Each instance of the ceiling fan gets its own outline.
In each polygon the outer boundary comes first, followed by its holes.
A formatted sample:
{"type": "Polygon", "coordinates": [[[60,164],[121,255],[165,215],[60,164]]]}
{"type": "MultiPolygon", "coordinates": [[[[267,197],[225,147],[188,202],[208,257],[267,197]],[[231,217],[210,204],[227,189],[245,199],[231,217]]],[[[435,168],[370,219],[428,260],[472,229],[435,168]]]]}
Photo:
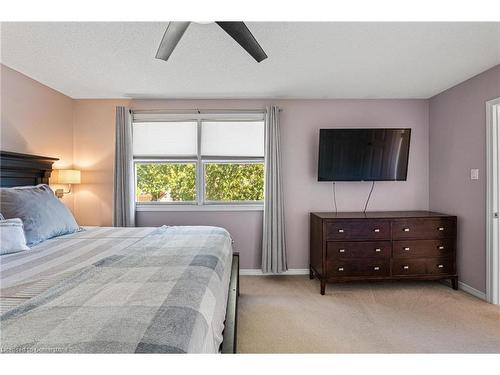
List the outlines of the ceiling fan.
{"type": "MultiPolygon", "coordinates": [[[[214,22],[219,26],[240,45],[258,62],[260,62],[268,57],[244,22],[214,22]]],[[[167,61],[180,40],[187,29],[191,22],[170,22],[161,41],[155,58],[167,61]]]]}

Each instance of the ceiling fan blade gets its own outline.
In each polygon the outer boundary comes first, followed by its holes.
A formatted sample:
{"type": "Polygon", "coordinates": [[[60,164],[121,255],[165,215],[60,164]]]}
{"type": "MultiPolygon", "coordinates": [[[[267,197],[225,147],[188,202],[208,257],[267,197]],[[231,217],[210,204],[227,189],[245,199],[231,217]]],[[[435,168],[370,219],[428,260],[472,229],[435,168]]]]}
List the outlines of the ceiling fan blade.
{"type": "Polygon", "coordinates": [[[258,62],[260,62],[268,57],[253,35],[245,24],[244,22],[215,22],[228,34],[239,44],[258,62]]]}
{"type": "Polygon", "coordinates": [[[191,22],[170,22],[164,34],[155,57],[158,59],[161,59],[167,61],[188,27],[191,22]]]}

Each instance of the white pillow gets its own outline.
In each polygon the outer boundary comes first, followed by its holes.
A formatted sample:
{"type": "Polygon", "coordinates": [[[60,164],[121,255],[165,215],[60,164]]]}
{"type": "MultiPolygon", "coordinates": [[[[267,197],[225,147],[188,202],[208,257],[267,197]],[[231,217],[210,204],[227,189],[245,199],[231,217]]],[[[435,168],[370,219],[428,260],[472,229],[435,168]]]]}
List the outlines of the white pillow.
{"type": "Polygon", "coordinates": [[[17,218],[11,218],[13,219],[0,220],[0,255],[2,255],[21,251],[30,250],[26,243],[26,240],[21,219],[17,218]]]}

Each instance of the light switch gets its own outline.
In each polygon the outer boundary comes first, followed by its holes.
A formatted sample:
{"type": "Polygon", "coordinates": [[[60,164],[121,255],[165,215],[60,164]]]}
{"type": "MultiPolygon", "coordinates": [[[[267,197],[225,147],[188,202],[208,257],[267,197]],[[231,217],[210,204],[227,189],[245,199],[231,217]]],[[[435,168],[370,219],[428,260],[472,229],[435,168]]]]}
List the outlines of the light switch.
{"type": "Polygon", "coordinates": [[[473,180],[479,180],[479,169],[471,169],[470,172],[470,179],[473,180]]]}

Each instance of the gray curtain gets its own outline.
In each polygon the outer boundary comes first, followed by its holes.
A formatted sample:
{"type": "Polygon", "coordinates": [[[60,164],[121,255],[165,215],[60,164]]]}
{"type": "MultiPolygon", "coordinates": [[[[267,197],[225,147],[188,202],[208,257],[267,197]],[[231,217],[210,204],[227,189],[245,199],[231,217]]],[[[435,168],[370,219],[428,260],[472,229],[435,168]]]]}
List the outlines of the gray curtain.
{"type": "Polygon", "coordinates": [[[132,121],[129,109],[125,107],[119,106],[116,110],[115,152],[114,174],[113,209],[113,225],[119,227],[128,227],[135,226],[135,210],[134,187],[133,153],[132,146],[132,121]]]}
{"type": "Polygon", "coordinates": [[[280,273],[287,270],[284,220],[284,210],[280,156],[280,141],[279,108],[276,106],[267,107],[265,126],[265,197],[263,221],[262,271],[265,273],[280,273]]]}

